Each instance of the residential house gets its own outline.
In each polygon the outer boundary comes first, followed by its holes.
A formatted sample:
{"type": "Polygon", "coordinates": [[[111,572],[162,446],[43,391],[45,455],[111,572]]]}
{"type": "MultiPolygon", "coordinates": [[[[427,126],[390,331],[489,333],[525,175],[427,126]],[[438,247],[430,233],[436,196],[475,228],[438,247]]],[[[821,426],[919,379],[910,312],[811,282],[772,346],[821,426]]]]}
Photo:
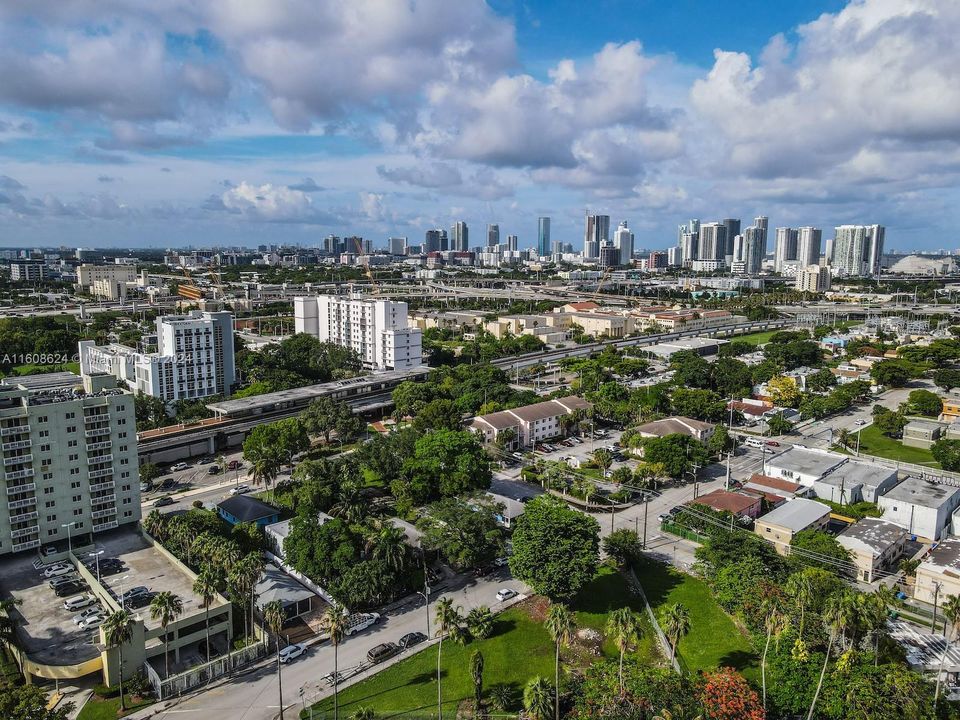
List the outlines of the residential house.
{"type": "Polygon", "coordinates": [[[290,575],[271,563],[265,563],[262,574],[255,587],[256,606],[262,610],[270,602],[279,601],[284,614],[284,625],[294,619],[311,613],[323,607],[327,604],[320,596],[303,585],[290,575]]]}
{"type": "Polygon", "coordinates": [[[789,554],[791,541],[799,533],[805,530],[824,530],[829,522],[830,507],[817,501],[801,498],[796,498],[775,508],[755,521],[754,533],[773,544],[778,553],[785,555],[789,554]]]}
{"type": "Polygon", "coordinates": [[[686,506],[697,504],[704,505],[718,512],[729,512],[736,516],[754,518],[758,517],[761,511],[761,497],[718,489],[686,502],[686,506]]]}
{"type": "Polygon", "coordinates": [[[217,512],[221,518],[231,525],[242,523],[253,523],[261,528],[279,521],[279,511],[263,502],[246,495],[236,495],[228,498],[217,504],[217,512]]]}
{"type": "Polygon", "coordinates": [[[760,422],[768,411],[773,409],[773,403],[768,401],[749,398],[743,398],[741,401],[733,400],[727,403],[727,410],[732,410],[741,414],[744,420],[744,425],[754,425],[760,422]]]}
{"type": "Polygon", "coordinates": [[[949,398],[942,398],[942,411],[940,419],[946,422],[952,423],[960,419],[960,398],[953,397],[949,398]]]}
{"type": "MultiPolygon", "coordinates": [[[[265,539],[268,547],[273,554],[282,561],[285,557],[284,548],[284,543],[290,532],[291,520],[287,519],[269,524],[263,527],[265,539]]],[[[330,515],[322,512],[318,512],[318,520],[321,525],[333,519],[330,515]]]]}
{"type": "Polygon", "coordinates": [[[485,495],[495,503],[503,507],[502,511],[498,511],[496,515],[497,521],[506,528],[510,529],[516,519],[523,514],[525,507],[524,503],[508,497],[488,491],[485,495]]]}
{"type": "Polygon", "coordinates": [[[851,559],[857,568],[859,580],[868,583],[873,583],[876,573],[894,568],[896,563],[902,555],[907,536],[906,532],[902,527],[878,518],[867,517],[851,525],[837,536],[838,543],[850,552],[851,559]]]}
{"type": "Polygon", "coordinates": [[[934,541],[939,540],[947,531],[953,513],[960,505],[960,488],[914,477],[908,478],[879,498],[877,503],[882,510],[884,520],[905,528],[910,534],[934,541]]]}
{"type": "Polygon", "coordinates": [[[636,429],[642,438],[661,438],[671,434],[683,434],[705,443],[710,439],[716,427],[714,424],[681,416],[676,416],[654,421],[640,425],[636,429]]]}
{"type": "Polygon", "coordinates": [[[518,447],[531,447],[537,443],[562,435],[564,430],[561,418],[579,411],[586,413],[592,408],[592,404],[576,396],[569,396],[563,398],[478,416],[472,421],[470,428],[482,436],[485,442],[495,442],[506,431],[511,430],[514,437],[505,445],[512,449],[518,447]]]}

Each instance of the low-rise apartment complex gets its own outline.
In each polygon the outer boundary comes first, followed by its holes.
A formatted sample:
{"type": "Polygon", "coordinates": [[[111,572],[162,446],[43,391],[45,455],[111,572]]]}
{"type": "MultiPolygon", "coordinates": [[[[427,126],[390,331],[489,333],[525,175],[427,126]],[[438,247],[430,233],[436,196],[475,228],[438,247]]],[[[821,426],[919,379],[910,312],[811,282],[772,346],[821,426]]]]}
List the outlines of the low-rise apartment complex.
{"type": "Polygon", "coordinates": [[[575,395],[554,400],[478,416],[472,421],[470,428],[482,436],[485,442],[495,442],[507,432],[510,439],[505,444],[507,448],[530,447],[538,443],[564,434],[566,430],[562,418],[572,415],[578,411],[587,413],[593,405],[575,395]]]}

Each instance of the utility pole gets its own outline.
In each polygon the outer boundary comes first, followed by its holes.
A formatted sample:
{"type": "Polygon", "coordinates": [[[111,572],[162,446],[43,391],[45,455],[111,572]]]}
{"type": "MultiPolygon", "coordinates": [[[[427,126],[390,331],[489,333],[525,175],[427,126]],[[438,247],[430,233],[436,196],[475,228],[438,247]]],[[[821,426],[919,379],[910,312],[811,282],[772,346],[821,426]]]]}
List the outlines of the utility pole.
{"type": "Polygon", "coordinates": [[[931,623],[931,632],[935,632],[935,628],[937,620],[937,608],[938,596],[942,586],[942,582],[934,582],[934,594],[933,613],[933,617],[931,623]]]}
{"type": "Polygon", "coordinates": [[[644,517],[643,534],[642,545],[643,549],[646,549],[647,529],[647,523],[649,500],[648,496],[644,505],[644,517]]]}

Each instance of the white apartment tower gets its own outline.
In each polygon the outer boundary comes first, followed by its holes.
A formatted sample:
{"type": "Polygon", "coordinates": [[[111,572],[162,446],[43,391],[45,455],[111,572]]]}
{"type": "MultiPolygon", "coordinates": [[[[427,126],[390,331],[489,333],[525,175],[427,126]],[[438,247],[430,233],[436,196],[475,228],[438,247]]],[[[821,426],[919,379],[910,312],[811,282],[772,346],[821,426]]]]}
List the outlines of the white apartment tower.
{"type": "Polygon", "coordinates": [[[819,264],[822,232],[820,228],[806,226],[797,229],[797,246],[796,259],[801,267],[819,264]]]}
{"type": "Polygon", "coordinates": [[[718,260],[723,261],[726,255],[727,239],[727,227],[723,223],[715,222],[700,224],[699,235],[698,259],[712,261],[718,260]]]}
{"type": "Polygon", "coordinates": [[[795,285],[795,289],[802,292],[809,292],[816,293],[825,292],[830,289],[831,280],[829,267],[814,264],[798,269],[795,285]]]}
{"type": "Polygon", "coordinates": [[[324,295],[313,297],[294,297],[295,332],[308,334],[324,342],[331,342],[356,351],[365,367],[380,370],[395,370],[412,368],[422,365],[422,334],[420,329],[408,326],[407,303],[376,299],[354,299],[324,295]]]}
{"type": "Polygon", "coordinates": [[[105,385],[116,384],[112,377],[103,379],[96,390],[85,393],[79,390],[81,379],[72,373],[55,373],[24,378],[7,378],[0,387],[0,481],[5,490],[5,501],[0,506],[0,554],[19,552],[70,538],[76,543],[93,534],[136,522],[141,518],[135,412],[132,394],[105,385]]]}
{"type": "Polygon", "coordinates": [[[779,273],[783,272],[784,264],[790,261],[794,261],[798,259],[798,230],[787,227],[776,228],[774,266],[775,271],[779,273]]]}
{"type": "Polygon", "coordinates": [[[629,230],[627,220],[621,221],[614,235],[614,246],[619,250],[619,260],[617,264],[627,266],[632,264],[634,244],[634,234],[629,230]]]}
{"type": "Polygon", "coordinates": [[[92,340],[79,342],[81,373],[84,377],[95,374],[109,374],[125,382],[135,390],[170,403],[180,400],[194,400],[217,395],[229,395],[236,381],[232,315],[227,312],[203,312],[195,311],[185,315],[162,316],[157,319],[158,352],[154,353],[140,353],[121,345],[96,346],[92,340]]]}

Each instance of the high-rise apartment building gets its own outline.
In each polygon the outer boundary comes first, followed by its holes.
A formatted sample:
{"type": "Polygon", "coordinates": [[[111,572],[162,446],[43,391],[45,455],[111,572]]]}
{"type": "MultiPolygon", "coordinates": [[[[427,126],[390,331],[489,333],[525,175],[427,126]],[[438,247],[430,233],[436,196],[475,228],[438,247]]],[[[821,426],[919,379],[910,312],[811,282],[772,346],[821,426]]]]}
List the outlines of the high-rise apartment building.
{"type": "Polygon", "coordinates": [[[682,235],[680,245],[681,264],[685,265],[699,258],[699,237],[698,233],[687,232],[682,235]]]}
{"type": "Polygon", "coordinates": [[[634,244],[634,234],[630,231],[627,221],[625,220],[620,222],[618,227],[614,234],[613,245],[618,249],[619,255],[616,265],[628,265],[632,264],[634,244]]]}
{"type": "Polygon", "coordinates": [[[821,241],[822,234],[820,228],[805,226],[797,229],[797,246],[796,259],[801,267],[819,264],[820,259],[821,241]]]}
{"type": "Polygon", "coordinates": [[[727,218],[720,221],[726,229],[726,247],[724,253],[724,257],[731,256],[733,253],[733,242],[735,237],[741,233],[741,223],[740,219],[732,218],[727,218]]]}
{"type": "Polygon", "coordinates": [[[160,316],[156,321],[158,349],[156,353],[140,353],[131,348],[121,345],[96,346],[93,340],[79,342],[81,374],[85,377],[101,374],[109,374],[126,383],[135,390],[170,403],[180,400],[194,400],[217,395],[229,395],[236,380],[233,332],[233,316],[228,312],[203,312],[195,311],[185,315],[160,316]]]}
{"type": "Polygon", "coordinates": [[[441,239],[441,233],[445,231],[438,229],[433,229],[425,231],[425,238],[423,248],[422,250],[424,254],[440,251],[441,239]]]}
{"type": "Polygon", "coordinates": [[[498,224],[487,224],[487,248],[490,248],[498,246],[500,242],[500,232],[498,224]]]}
{"type": "Polygon", "coordinates": [[[778,227],[775,232],[775,242],[774,267],[776,272],[781,273],[785,262],[798,260],[798,230],[787,227],[778,227]]]}
{"type": "Polygon", "coordinates": [[[412,368],[422,365],[422,334],[420,328],[409,327],[407,303],[376,299],[354,299],[343,297],[322,295],[313,297],[295,297],[294,302],[295,332],[308,334],[325,342],[331,342],[356,351],[365,367],[380,370],[395,370],[412,368]]]}
{"type": "Polygon", "coordinates": [[[667,258],[668,266],[676,267],[682,265],[682,254],[680,246],[674,246],[667,249],[667,258]]]}
{"type": "Polygon", "coordinates": [[[512,234],[507,236],[507,250],[513,252],[518,250],[518,235],[512,234]]]}
{"type": "Polygon", "coordinates": [[[5,500],[0,506],[0,554],[24,551],[70,537],[76,540],[126,524],[136,523],[141,517],[135,411],[133,395],[108,385],[115,384],[114,378],[100,378],[85,393],[77,391],[82,380],[70,372],[6,379],[0,385],[0,454],[5,500]]]}
{"type": "Polygon", "coordinates": [[[750,275],[759,274],[765,254],[766,248],[765,237],[766,239],[766,233],[764,228],[755,225],[746,229],[743,234],[743,251],[744,273],[750,275]]]}
{"type": "Polygon", "coordinates": [[[28,260],[15,260],[10,263],[10,277],[12,281],[19,282],[37,282],[46,279],[49,275],[49,271],[46,264],[43,260],[28,260]]]}
{"type": "Polygon", "coordinates": [[[833,240],[829,262],[840,275],[876,275],[879,271],[884,242],[885,228],[879,225],[863,226],[859,225],[843,225],[835,228],[835,236],[833,240]]]}
{"type": "Polygon", "coordinates": [[[391,237],[388,241],[388,248],[392,256],[405,256],[407,252],[408,242],[407,237],[391,237]]]}
{"type": "Polygon", "coordinates": [[[818,293],[829,290],[831,281],[830,268],[817,264],[804,267],[798,269],[795,283],[795,287],[798,291],[818,293]]]}
{"type": "Polygon", "coordinates": [[[725,260],[727,243],[726,235],[727,229],[724,224],[717,222],[700,224],[699,239],[699,246],[697,259],[710,261],[715,260],[725,260]]]}
{"type": "Polygon", "coordinates": [[[606,215],[586,215],[585,220],[584,253],[584,257],[594,259],[598,257],[599,250],[604,240],[610,240],[610,218],[606,215]]]}
{"type": "Polygon", "coordinates": [[[466,221],[458,221],[451,227],[451,249],[456,252],[465,252],[469,250],[469,233],[466,221]]]}
{"type": "Polygon", "coordinates": [[[551,243],[550,226],[551,222],[550,217],[544,217],[538,218],[538,231],[537,252],[540,257],[550,255],[552,247],[551,243]]]}

